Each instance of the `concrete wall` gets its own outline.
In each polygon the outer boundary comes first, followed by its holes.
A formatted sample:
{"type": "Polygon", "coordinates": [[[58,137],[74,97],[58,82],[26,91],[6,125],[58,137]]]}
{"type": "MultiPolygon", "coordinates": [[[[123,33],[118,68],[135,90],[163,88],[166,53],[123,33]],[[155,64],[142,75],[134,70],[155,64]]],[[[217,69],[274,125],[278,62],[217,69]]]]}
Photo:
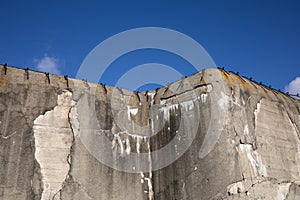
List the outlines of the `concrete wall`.
{"type": "Polygon", "coordinates": [[[300,101],[296,100],[237,76],[218,69],[207,69],[194,75],[171,84],[167,87],[145,93],[138,93],[72,79],[14,68],[0,66],[0,199],[64,199],[105,199],[187,199],[300,199],[300,155],[299,151],[300,111],[300,101]]]}

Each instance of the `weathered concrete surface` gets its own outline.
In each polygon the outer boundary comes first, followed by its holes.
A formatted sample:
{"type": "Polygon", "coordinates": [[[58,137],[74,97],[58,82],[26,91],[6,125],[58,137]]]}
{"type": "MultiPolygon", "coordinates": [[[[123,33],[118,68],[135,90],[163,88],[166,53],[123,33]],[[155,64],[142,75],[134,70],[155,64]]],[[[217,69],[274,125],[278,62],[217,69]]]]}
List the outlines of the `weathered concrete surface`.
{"type": "Polygon", "coordinates": [[[9,67],[5,70],[1,65],[0,75],[0,199],[97,199],[183,199],[187,200],[204,199],[300,199],[300,154],[299,150],[300,118],[300,101],[296,100],[237,76],[218,69],[207,69],[185,79],[175,82],[167,87],[146,93],[138,93],[72,79],[29,71],[9,67]],[[90,149],[97,150],[99,135],[105,136],[112,144],[107,150],[115,159],[112,164],[115,168],[120,167],[117,162],[136,154],[145,154],[147,172],[134,171],[140,166],[132,165],[134,173],[122,172],[99,162],[96,155],[90,154],[90,149]],[[150,153],[163,148],[174,139],[185,141],[184,136],[188,136],[195,130],[196,135],[188,149],[181,156],[179,147],[173,146],[169,157],[159,158],[158,154],[150,153]],[[159,159],[166,161],[177,154],[179,158],[171,164],[161,169],[155,170],[159,159]],[[83,130],[90,127],[96,133],[90,136],[88,130],[83,130]],[[146,137],[157,131],[151,138],[146,137]]]}

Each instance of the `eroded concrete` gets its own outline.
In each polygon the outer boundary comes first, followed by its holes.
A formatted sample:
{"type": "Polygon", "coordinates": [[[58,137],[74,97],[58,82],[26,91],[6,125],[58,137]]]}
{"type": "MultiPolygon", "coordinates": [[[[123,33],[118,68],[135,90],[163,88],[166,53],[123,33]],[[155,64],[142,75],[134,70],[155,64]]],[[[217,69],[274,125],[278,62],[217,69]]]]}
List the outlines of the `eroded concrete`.
{"type": "Polygon", "coordinates": [[[299,155],[300,105],[299,101],[240,77],[217,69],[208,69],[171,84],[167,87],[144,93],[138,93],[71,79],[29,71],[29,80],[24,70],[8,67],[5,74],[2,67],[0,83],[0,156],[0,199],[57,199],[62,200],[105,199],[183,199],[187,200],[202,199],[284,199],[288,200],[300,198],[300,159],[299,155]],[[168,155],[161,158],[159,154],[153,154],[174,140],[178,141],[170,149],[168,155]],[[98,161],[104,153],[112,157],[111,166],[98,161]],[[176,161],[162,168],[157,168],[159,159],[167,163],[175,157],[176,161]],[[184,153],[179,144],[189,141],[188,137],[192,137],[192,142],[184,153]],[[105,151],[99,151],[99,146],[102,139],[109,141],[108,146],[104,146],[105,151]],[[133,159],[131,163],[122,162],[129,157],[133,159]],[[130,167],[130,172],[118,171],[130,167]],[[141,164],[146,170],[140,172],[141,164]]]}

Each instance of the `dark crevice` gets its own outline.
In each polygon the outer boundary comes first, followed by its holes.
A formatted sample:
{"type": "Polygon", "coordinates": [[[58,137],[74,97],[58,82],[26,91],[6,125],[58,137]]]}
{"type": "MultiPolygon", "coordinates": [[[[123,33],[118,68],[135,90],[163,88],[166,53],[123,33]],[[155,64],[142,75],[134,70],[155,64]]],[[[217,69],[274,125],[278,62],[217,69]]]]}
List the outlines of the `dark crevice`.
{"type": "Polygon", "coordinates": [[[138,99],[138,102],[141,102],[141,100],[138,92],[134,92],[138,99]]]}
{"type": "Polygon", "coordinates": [[[194,90],[195,89],[202,87],[209,86],[209,85],[212,86],[212,84],[210,83],[206,83],[208,84],[200,84],[192,88],[193,89],[186,90],[183,92],[172,95],[171,96],[163,97],[159,98],[162,100],[166,100],[183,94],[194,90]]]}
{"type": "Polygon", "coordinates": [[[27,67],[25,70],[26,79],[29,80],[29,69],[27,67]]]}
{"type": "Polygon", "coordinates": [[[45,73],[48,83],[49,84],[50,84],[50,80],[49,73],[45,73]]]}
{"type": "Polygon", "coordinates": [[[101,84],[104,90],[105,94],[107,94],[107,89],[105,84],[101,84]]]}
{"type": "Polygon", "coordinates": [[[65,75],[64,78],[66,81],[67,88],[69,88],[69,85],[68,76],[65,75]]]}

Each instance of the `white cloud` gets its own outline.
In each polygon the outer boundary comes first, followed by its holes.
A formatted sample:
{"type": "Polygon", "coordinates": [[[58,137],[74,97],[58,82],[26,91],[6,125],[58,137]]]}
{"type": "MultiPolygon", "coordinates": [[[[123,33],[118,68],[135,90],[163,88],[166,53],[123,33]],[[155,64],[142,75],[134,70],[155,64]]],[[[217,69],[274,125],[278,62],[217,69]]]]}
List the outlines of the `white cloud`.
{"type": "Polygon", "coordinates": [[[39,59],[34,59],[34,61],[36,64],[36,69],[40,71],[47,72],[55,74],[60,75],[59,64],[59,60],[57,58],[53,57],[51,57],[45,54],[43,58],[39,59]]]}
{"type": "Polygon", "coordinates": [[[297,77],[286,86],[285,87],[285,91],[290,93],[291,94],[300,94],[300,77],[297,77]]]}

